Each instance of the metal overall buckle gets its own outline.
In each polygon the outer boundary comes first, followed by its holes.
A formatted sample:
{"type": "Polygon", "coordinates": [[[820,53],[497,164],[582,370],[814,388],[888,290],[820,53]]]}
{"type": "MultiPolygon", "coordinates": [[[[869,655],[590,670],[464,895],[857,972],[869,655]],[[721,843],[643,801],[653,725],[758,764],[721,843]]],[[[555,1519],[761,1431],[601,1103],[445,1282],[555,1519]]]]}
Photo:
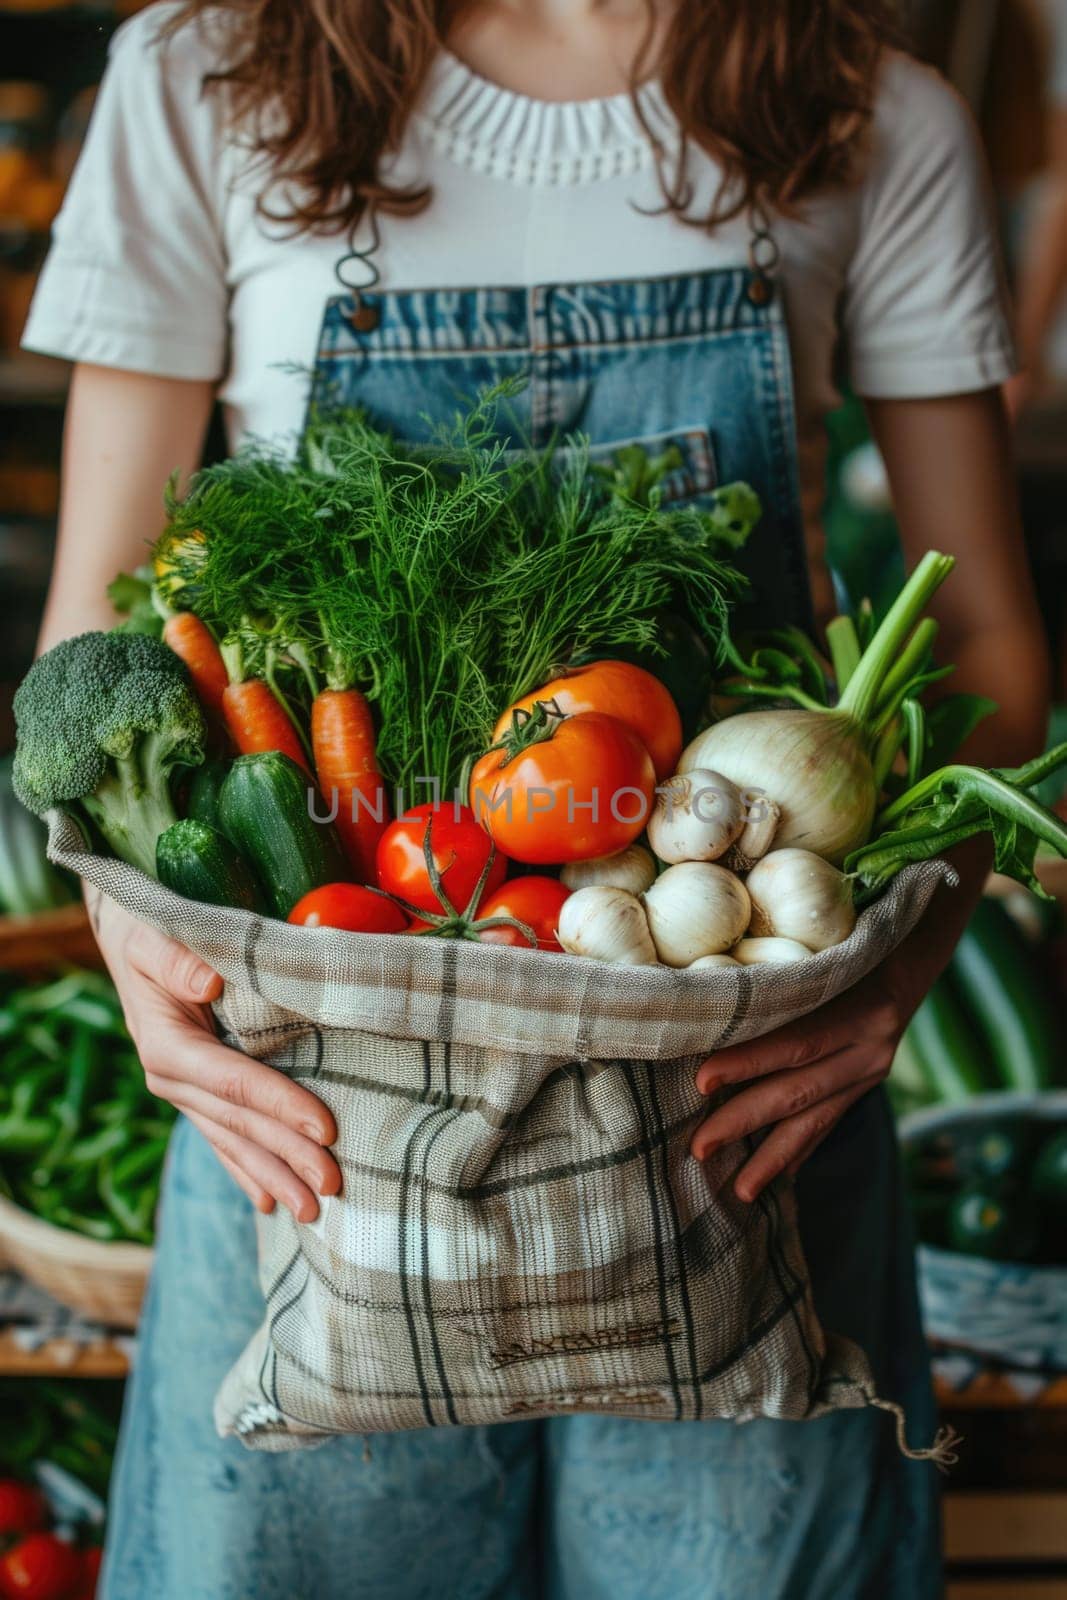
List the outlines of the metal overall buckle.
{"type": "Polygon", "coordinates": [[[752,276],[747,289],[748,298],[755,306],[762,307],[769,303],[774,296],[775,290],[773,279],[781,260],[781,251],[771,231],[769,219],[761,205],[755,203],[750,209],[750,220],[749,265],[752,276]]]}
{"type": "Polygon", "coordinates": [[[381,281],[381,271],[372,258],[380,247],[380,234],[376,211],[371,205],[365,213],[371,232],[371,239],[365,250],[356,249],[355,235],[364,217],[355,223],[349,233],[348,250],[335,266],[335,277],[353,300],[351,308],[341,313],[352,326],[357,335],[374,331],[380,324],[381,312],[378,306],[364,299],[364,295],[381,281]],[[361,281],[352,281],[356,276],[361,281]]]}

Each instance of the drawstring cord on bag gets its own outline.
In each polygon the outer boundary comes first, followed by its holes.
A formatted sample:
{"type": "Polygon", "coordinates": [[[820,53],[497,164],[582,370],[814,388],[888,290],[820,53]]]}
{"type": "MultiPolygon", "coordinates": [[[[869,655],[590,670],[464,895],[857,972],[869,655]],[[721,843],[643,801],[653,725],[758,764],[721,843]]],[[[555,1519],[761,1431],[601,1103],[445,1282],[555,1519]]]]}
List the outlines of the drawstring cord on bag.
{"type": "Polygon", "coordinates": [[[895,1418],[897,1444],[901,1453],[909,1460],[930,1462],[945,1475],[958,1461],[958,1447],[962,1442],[962,1436],[948,1423],[937,1430],[931,1447],[923,1449],[913,1449],[908,1446],[906,1435],[906,1416],[900,1404],[882,1399],[871,1390],[863,1390],[868,1404],[891,1414],[895,1418]]]}

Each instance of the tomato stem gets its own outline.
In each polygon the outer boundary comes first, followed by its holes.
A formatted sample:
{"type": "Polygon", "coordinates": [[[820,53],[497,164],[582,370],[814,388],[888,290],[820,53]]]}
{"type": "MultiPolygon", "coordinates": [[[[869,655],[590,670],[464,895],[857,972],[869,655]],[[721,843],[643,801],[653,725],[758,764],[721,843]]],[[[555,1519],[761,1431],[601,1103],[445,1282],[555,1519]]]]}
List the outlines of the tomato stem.
{"type": "MultiPolygon", "coordinates": [[[[443,909],[442,913],[429,911],[397,895],[380,890],[372,891],[382,894],[406,914],[429,924],[428,928],[416,930],[416,935],[477,941],[484,929],[506,926],[516,928],[533,949],[538,946],[537,934],[533,928],[519,919],[508,915],[501,915],[479,920],[477,910],[496,859],[496,848],[493,844],[473,892],[463,911],[456,910],[444,887],[443,876],[434,858],[431,838],[433,815],[428,816],[423,839],[424,860],[431,887],[443,909]]],[[[457,857],[454,850],[445,872],[455,864],[457,857]]]]}
{"type": "Polygon", "coordinates": [[[502,766],[536,744],[551,739],[561,722],[567,719],[557,700],[535,702],[531,711],[517,706],[513,712],[511,726],[497,743],[490,747],[488,754],[499,749],[504,755],[502,766]]]}

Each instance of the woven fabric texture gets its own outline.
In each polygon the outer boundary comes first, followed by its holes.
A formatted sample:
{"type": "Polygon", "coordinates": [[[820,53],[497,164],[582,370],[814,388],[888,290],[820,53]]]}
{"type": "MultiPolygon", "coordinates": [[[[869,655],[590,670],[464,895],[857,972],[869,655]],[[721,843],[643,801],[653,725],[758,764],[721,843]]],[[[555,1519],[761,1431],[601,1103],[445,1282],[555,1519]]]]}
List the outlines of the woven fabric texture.
{"type": "Polygon", "coordinates": [[[594,1411],[657,1419],[778,1417],[797,1420],[870,1399],[870,1375],[857,1348],[825,1335],[814,1312],[789,1183],[778,1183],[751,1207],[735,1200],[729,1181],[747,1150],[722,1149],[701,1166],[688,1155],[688,1137],[706,1104],[693,1087],[693,1066],[712,1049],[760,1035],[822,1004],[868,974],[916,924],[948,870],[938,862],[908,869],[861,918],[849,942],[798,965],[688,973],[665,968],[623,969],[567,956],[472,944],[297,928],[245,912],[187,902],[126,865],[88,852],[76,823],[57,812],[50,817],[51,856],[212,963],[227,983],[216,1009],[224,1041],[308,1084],[334,1111],[344,1187],[311,1225],[298,1225],[283,1208],[257,1222],[265,1320],[219,1390],[216,1424],[256,1449],[291,1449],[336,1435],[594,1411]]]}

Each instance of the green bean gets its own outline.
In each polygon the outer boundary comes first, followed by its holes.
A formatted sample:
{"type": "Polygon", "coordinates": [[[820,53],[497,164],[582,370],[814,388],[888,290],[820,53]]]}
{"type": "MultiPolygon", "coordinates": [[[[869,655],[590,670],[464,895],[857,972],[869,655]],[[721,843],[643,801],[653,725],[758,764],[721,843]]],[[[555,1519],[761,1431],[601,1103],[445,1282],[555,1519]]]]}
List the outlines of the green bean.
{"type": "Polygon", "coordinates": [[[43,1117],[17,1116],[13,1114],[0,1119],[0,1152],[7,1155],[18,1154],[37,1154],[49,1146],[56,1134],[56,1123],[51,1118],[43,1117]]]}
{"type": "Polygon", "coordinates": [[[133,1132],[130,1126],[113,1122],[73,1144],[68,1152],[64,1164],[65,1170],[95,1165],[102,1157],[122,1151],[132,1142],[133,1132]]]}
{"type": "Polygon", "coordinates": [[[59,1125],[59,1131],[34,1177],[36,1182],[46,1184],[70,1150],[83,1126],[86,1104],[98,1063],[98,1038],[88,1026],[79,1026],[75,1031],[68,1068],[67,1080],[63,1095],[54,1105],[54,1113],[59,1125]]]}

